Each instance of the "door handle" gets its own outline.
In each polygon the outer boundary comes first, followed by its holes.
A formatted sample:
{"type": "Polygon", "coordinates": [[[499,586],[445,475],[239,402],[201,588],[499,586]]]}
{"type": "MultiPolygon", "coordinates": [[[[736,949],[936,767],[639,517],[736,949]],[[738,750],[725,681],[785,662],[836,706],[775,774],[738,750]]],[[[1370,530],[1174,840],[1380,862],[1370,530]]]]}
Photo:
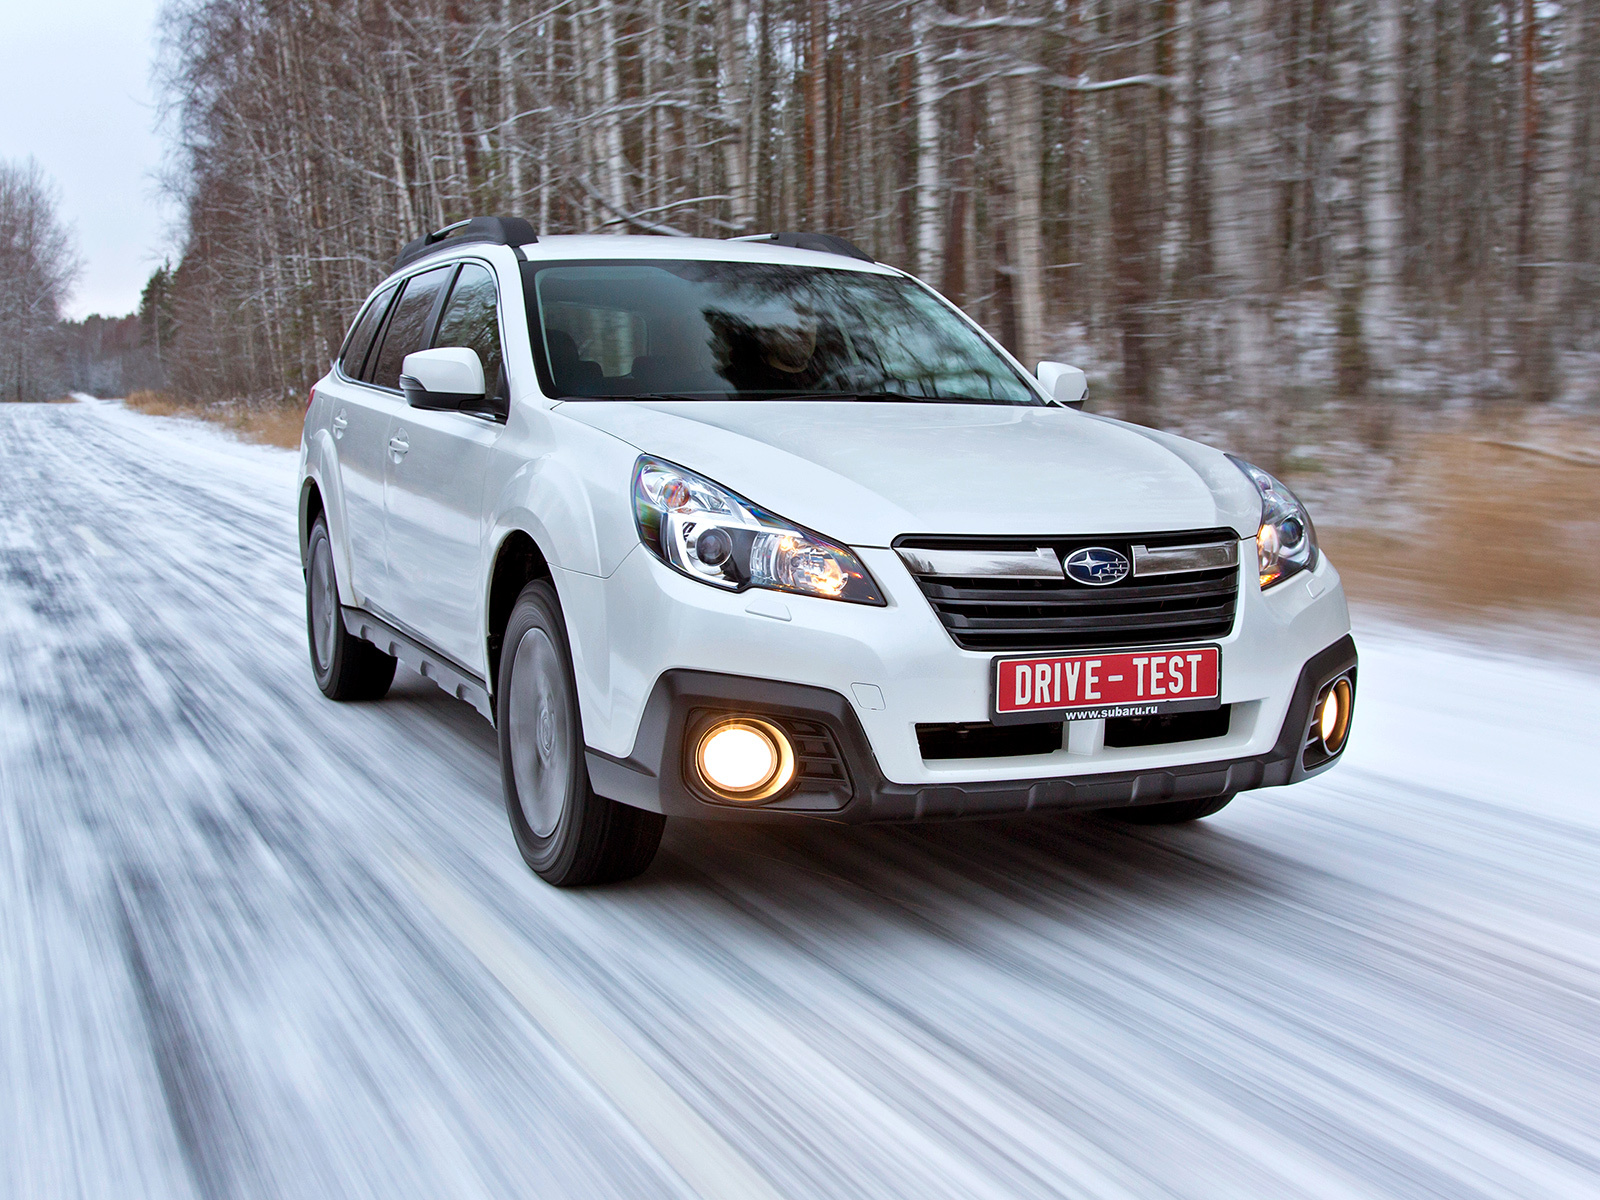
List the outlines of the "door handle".
{"type": "Polygon", "coordinates": [[[348,418],[344,409],[340,409],[332,419],[331,423],[333,430],[333,435],[335,439],[341,439],[349,423],[348,418]]]}
{"type": "Polygon", "coordinates": [[[409,440],[403,432],[390,437],[388,447],[394,462],[398,464],[409,451],[409,440]]]}

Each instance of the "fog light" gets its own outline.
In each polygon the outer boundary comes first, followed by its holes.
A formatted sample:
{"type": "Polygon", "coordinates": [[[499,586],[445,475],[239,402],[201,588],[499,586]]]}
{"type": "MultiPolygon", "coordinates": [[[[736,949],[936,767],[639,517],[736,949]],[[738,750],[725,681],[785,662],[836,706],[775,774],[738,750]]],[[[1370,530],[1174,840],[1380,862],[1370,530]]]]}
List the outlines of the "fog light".
{"type": "Polygon", "coordinates": [[[773,724],[753,718],[730,718],[713,723],[700,737],[695,752],[695,761],[701,780],[721,797],[746,803],[759,802],[773,797],[790,783],[795,773],[793,749],[786,735],[773,724]]]}
{"type": "Polygon", "coordinates": [[[1330,687],[1323,697],[1317,717],[1317,728],[1325,750],[1330,754],[1337,754],[1344,746],[1350,725],[1352,692],[1348,679],[1342,677],[1330,687]]]}

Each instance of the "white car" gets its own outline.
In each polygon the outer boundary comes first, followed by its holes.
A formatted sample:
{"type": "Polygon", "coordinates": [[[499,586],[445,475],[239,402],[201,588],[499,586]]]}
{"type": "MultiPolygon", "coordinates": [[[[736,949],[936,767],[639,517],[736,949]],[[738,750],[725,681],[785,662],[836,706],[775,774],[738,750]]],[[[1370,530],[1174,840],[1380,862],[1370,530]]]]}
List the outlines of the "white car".
{"type": "Polygon", "coordinates": [[[400,660],[476,707],[497,726],[509,821],[526,863],[553,884],[625,879],[649,865],[667,816],[745,820],[899,821],[1082,809],[1154,824],[1214,814],[1239,791],[1289,783],[1328,768],[1347,744],[1358,662],[1340,582],[1297,498],[1263,470],[1180,437],[1083,412],[1084,374],[1054,362],[1029,373],[965,315],[915,279],[827,235],[791,234],[728,241],[628,236],[539,237],[520,219],[475,218],[413,242],[360,312],[331,371],[314,386],[303,432],[300,517],[312,662],[320,689],[337,701],[382,697],[400,660]]]}

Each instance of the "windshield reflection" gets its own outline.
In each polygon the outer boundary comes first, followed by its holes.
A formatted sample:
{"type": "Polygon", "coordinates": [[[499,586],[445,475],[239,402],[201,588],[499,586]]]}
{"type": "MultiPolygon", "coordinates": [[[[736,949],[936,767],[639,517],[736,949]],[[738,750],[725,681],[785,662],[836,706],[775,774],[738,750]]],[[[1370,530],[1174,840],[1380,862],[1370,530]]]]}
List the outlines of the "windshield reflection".
{"type": "Polygon", "coordinates": [[[528,266],[532,339],[557,396],[575,398],[791,399],[815,398],[1035,405],[1043,403],[1015,369],[946,304],[909,279],[847,270],[746,263],[653,260],[528,266]]]}

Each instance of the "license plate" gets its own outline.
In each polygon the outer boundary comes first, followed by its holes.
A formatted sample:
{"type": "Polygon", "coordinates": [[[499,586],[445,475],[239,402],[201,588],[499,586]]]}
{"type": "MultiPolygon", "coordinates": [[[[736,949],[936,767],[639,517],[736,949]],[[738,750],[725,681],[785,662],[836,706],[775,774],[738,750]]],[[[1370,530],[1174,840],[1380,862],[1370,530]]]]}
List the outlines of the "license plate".
{"type": "Polygon", "coordinates": [[[1126,651],[1100,651],[1067,656],[1042,656],[996,659],[991,713],[996,724],[1037,719],[1043,716],[1070,720],[1166,714],[1215,708],[1220,705],[1220,649],[1215,646],[1187,646],[1126,651]]]}

